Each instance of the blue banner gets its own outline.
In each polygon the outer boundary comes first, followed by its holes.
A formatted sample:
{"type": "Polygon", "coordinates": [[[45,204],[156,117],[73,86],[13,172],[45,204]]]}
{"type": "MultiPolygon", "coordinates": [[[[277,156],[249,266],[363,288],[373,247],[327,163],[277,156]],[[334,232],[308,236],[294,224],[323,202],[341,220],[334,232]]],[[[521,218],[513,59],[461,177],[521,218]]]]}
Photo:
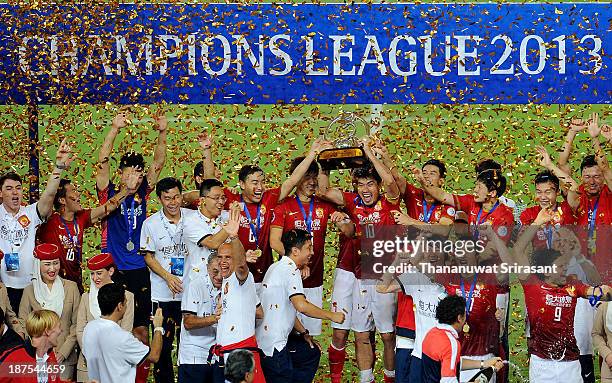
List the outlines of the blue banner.
{"type": "Polygon", "coordinates": [[[45,104],[89,103],[154,103],[162,101],[174,103],[209,104],[251,103],[255,104],[364,103],[472,103],[495,104],[542,103],[579,104],[610,103],[612,92],[610,77],[610,4],[585,3],[569,4],[402,4],[367,5],[264,4],[256,5],[218,4],[196,5],[97,5],[47,6],[37,9],[0,5],[0,104],[40,103],[45,104]]]}

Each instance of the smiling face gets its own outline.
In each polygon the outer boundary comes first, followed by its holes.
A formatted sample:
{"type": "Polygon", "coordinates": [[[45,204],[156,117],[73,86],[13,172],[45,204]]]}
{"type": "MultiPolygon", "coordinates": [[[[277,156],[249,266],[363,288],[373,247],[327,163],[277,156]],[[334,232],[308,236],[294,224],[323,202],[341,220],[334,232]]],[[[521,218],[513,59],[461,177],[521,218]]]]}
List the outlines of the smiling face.
{"type": "Polygon", "coordinates": [[[422,173],[424,178],[428,185],[438,187],[442,187],[445,180],[441,177],[440,170],[437,166],[429,164],[422,167],[422,173]]]}
{"type": "Polygon", "coordinates": [[[220,268],[220,262],[218,257],[214,257],[209,263],[207,267],[209,277],[213,285],[216,289],[220,289],[222,284],[223,278],[220,268]]]}
{"type": "Polygon", "coordinates": [[[226,198],[224,194],[223,188],[218,186],[213,186],[208,193],[208,194],[200,199],[202,206],[204,210],[203,213],[210,218],[215,218],[220,216],[226,201],[226,198]]]}
{"type": "Polygon", "coordinates": [[[40,272],[44,283],[53,283],[57,277],[60,270],[60,261],[58,258],[53,260],[48,260],[40,261],[40,272]]]}
{"type": "Polygon", "coordinates": [[[105,268],[97,270],[91,271],[90,276],[95,285],[98,289],[107,284],[112,282],[111,278],[114,273],[115,269],[112,267],[110,267],[109,270],[105,269],[105,268]]]}
{"type": "Polygon", "coordinates": [[[258,171],[254,173],[250,174],[246,177],[245,181],[240,181],[240,186],[242,191],[242,195],[245,201],[251,203],[257,203],[261,202],[265,188],[265,177],[263,172],[258,171]]]}
{"type": "Polygon", "coordinates": [[[599,195],[602,189],[605,182],[603,174],[599,166],[593,166],[589,167],[585,167],[582,171],[582,181],[586,192],[589,196],[594,197],[599,195]]]}
{"type": "Polygon", "coordinates": [[[7,211],[15,213],[19,210],[21,205],[22,199],[22,186],[21,182],[10,179],[6,179],[2,186],[1,193],[2,202],[4,205],[7,211]]]}
{"type": "Polygon", "coordinates": [[[309,197],[313,197],[316,193],[318,186],[318,177],[314,176],[304,176],[301,180],[297,187],[296,191],[298,195],[309,197]]]}
{"type": "Polygon", "coordinates": [[[558,191],[556,186],[553,182],[545,182],[536,184],[536,200],[542,209],[547,209],[551,208],[555,206],[558,195],[558,191]]]}
{"type": "Polygon", "coordinates": [[[167,191],[161,192],[160,200],[165,216],[177,216],[180,212],[180,208],[182,204],[182,193],[180,192],[178,186],[167,191]]]}
{"type": "Polygon", "coordinates": [[[378,201],[380,194],[380,184],[373,178],[357,178],[357,191],[359,195],[363,202],[366,206],[370,206],[374,204],[378,201]]]}
{"type": "Polygon", "coordinates": [[[296,247],[293,247],[291,253],[291,259],[295,262],[298,269],[302,269],[311,262],[309,261],[314,254],[313,244],[311,240],[307,240],[309,241],[304,242],[300,248],[296,247]]]}
{"type": "Polygon", "coordinates": [[[494,196],[495,192],[496,191],[493,191],[489,192],[485,184],[479,181],[477,181],[474,188],[473,195],[476,203],[484,203],[494,196]]]}
{"type": "Polygon", "coordinates": [[[222,278],[227,278],[233,273],[234,269],[233,259],[231,245],[227,244],[224,244],[219,247],[218,251],[219,265],[220,273],[222,278]]]}
{"type": "Polygon", "coordinates": [[[79,212],[83,210],[83,208],[80,202],[80,193],[77,187],[71,183],[65,185],[65,189],[66,193],[64,198],[60,198],[60,203],[62,203],[64,207],[65,211],[72,212],[79,212]]]}

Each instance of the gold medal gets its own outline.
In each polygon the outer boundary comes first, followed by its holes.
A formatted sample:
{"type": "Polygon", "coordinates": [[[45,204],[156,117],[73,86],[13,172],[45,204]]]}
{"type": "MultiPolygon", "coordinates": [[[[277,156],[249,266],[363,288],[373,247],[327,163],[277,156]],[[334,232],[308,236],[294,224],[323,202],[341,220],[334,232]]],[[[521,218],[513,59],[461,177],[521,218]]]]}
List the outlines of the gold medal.
{"type": "Polygon", "coordinates": [[[466,322],[463,326],[463,332],[467,334],[468,333],[469,333],[470,328],[468,324],[466,322]]]}
{"type": "Polygon", "coordinates": [[[258,258],[262,255],[262,251],[261,249],[257,249],[253,251],[254,256],[258,258]]]}

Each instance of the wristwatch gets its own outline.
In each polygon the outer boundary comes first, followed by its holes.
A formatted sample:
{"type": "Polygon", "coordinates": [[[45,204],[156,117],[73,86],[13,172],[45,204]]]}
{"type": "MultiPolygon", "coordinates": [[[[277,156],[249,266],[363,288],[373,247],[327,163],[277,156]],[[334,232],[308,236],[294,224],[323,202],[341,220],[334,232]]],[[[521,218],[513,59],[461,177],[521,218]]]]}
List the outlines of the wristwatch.
{"type": "Polygon", "coordinates": [[[155,327],[154,330],[154,332],[159,331],[163,337],[165,335],[165,331],[163,327],[155,327]]]}
{"type": "Polygon", "coordinates": [[[303,337],[307,335],[309,335],[309,330],[307,329],[305,329],[304,332],[297,332],[297,335],[303,337]]]}

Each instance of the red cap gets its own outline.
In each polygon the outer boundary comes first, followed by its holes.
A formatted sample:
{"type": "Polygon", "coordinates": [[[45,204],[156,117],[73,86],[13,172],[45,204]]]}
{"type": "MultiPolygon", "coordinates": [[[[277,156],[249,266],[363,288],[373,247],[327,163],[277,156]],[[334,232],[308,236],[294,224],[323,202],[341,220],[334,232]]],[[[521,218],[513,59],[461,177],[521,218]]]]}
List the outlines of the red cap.
{"type": "Polygon", "coordinates": [[[48,243],[43,243],[36,246],[34,250],[34,256],[40,260],[46,260],[46,261],[58,259],[60,258],[60,250],[58,246],[54,244],[48,243]]]}
{"type": "Polygon", "coordinates": [[[112,257],[110,253],[101,253],[90,258],[87,263],[89,270],[93,271],[102,269],[109,266],[114,264],[112,257]]]}

